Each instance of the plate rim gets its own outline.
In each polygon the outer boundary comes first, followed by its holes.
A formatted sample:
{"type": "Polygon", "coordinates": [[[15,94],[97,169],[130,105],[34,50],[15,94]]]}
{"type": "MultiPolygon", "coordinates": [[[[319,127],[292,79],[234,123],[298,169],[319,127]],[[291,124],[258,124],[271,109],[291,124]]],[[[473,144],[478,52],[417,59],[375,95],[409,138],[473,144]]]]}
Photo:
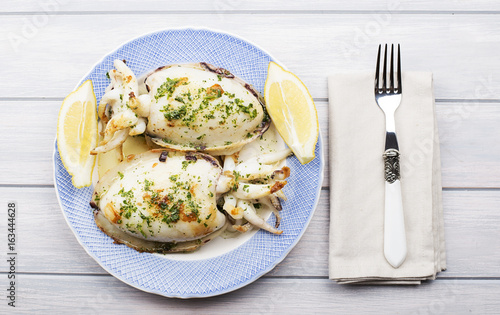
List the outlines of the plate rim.
{"type": "MultiPolygon", "coordinates": [[[[318,128],[319,157],[320,159],[318,185],[316,189],[317,197],[315,201],[310,215],[304,225],[304,227],[286,250],[266,268],[260,272],[255,274],[249,279],[229,288],[211,293],[199,294],[184,294],[180,293],[176,295],[168,294],[156,290],[152,290],[140,287],[132,283],[107,268],[83,243],[75,229],[69,220],[64,210],[59,193],[59,188],[56,176],[56,157],[58,153],[57,144],[57,135],[55,137],[52,156],[54,189],[56,193],[59,208],[62,213],[67,225],[80,245],[93,260],[110,275],[124,283],[141,291],[171,298],[187,299],[194,298],[204,298],[222,295],[237,290],[254,282],[269,272],[285,259],[291,251],[297,244],[303,236],[308,227],[315,213],[319,203],[324,178],[325,164],[322,132],[318,128]]],[[[94,68],[100,64],[106,57],[116,52],[125,45],[141,38],[168,31],[185,31],[189,30],[196,31],[205,31],[227,35],[236,38],[257,48],[269,55],[272,59],[286,70],[288,69],[270,53],[258,45],[237,35],[224,31],[216,29],[204,27],[199,27],[186,26],[182,27],[176,27],[165,29],[161,29],[139,35],[118,45],[118,47],[107,53],[91,66],[91,68],[82,78],[73,90],[79,87],[85,78],[90,75],[94,68]]]]}

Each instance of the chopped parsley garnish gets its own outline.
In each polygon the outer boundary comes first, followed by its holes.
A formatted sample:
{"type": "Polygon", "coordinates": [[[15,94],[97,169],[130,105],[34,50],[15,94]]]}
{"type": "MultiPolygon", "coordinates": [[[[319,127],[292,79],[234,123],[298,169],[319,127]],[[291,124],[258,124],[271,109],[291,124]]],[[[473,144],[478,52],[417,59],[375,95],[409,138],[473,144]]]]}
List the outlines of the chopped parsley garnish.
{"type": "Polygon", "coordinates": [[[258,114],[256,109],[253,110],[253,111],[249,113],[251,119],[253,119],[257,117],[257,113],[258,114]]]}
{"type": "Polygon", "coordinates": [[[180,206],[182,203],[182,201],[177,201],[179,202],[175,203],[168,209],[169,213],[164,213],[164,215],[162,219],[162,222],[164,222],[168,224],[177,222],[179,220],[180,216],[180,206]]]}
{"type": "Polygon", "coordinates": [[[136,225],[137,231],[138,229],[140,233],[146,238],[147,238],[147,236],[143,230],[142,229],[142,225],[138,223],[136,225]]]}
{"type": "Polygon", "coordinates": [[[164,107],[163,110],[159,110],[163,112],[164,112],[164,117],[168,120],[170,121],[180,119],[184,117],[187,113],[187,106],[183,105],[176,109],[170,109],[171,105],[169,104],[169,105],[164,107]]]}
{"type": "Polygon", "coordinates": [[[133,213],[137,211],[137,207],[136,207],[133,199],[134,195],[132,190],[125,192],[123,187],[118,193],[120,196],[124,198],[123,202],[120,206],[120,211],[121,209],[120,215],[128,219],[130,219],[130,218],[132,214],[133,213]]]}
{"type": "Polygon", "coordinates": [[[126,192],[125,193],[124,188],[121,188],[121,189],[118,193],[121,197],[126,198],[133,198],[134,196],[133,192],[134,191],[130,190],[126,192]]]}
{"type": "Polygon", "coordinates": [[[155,184],[154,183],[153,181],[148,181],[150,180],[145,179],[144,184],[144,190],[147,191],[151,191],[151,188],[150,187],[155,184]]]}
{"type": "Polygon", "coordinates": [[[182,169],[185,170],[186,170],[188,165],[195,162],[194,160],[184,160],[186,161],[182,161],[182,169]]]}
{"type": "Polygon", "coordinates": [[[188,101],[192,101],[191,94],[191,92],[189,91],[187,92],[182,94],[182,96],[184,96],[188,98],[188,101]]]}
{"type": "Polygon", "coordinates": [[[187,83],[187,78],[175,78],[173,79],[167,78],[165,82],[157,89],[157,92],[155,96],[156,101],[165,96],[167,96],[167,98],[171,97],[173,93],[175,90],[175,88],[181,84],[186,85],[187,83]]]}
{"type": "Polygon", "coordinates": [[[230,98],[234,98],[235,96],[235,94],[230,93],[226,91],[225,93],[224,91],[224,95],[228,96],[230,98]]]}

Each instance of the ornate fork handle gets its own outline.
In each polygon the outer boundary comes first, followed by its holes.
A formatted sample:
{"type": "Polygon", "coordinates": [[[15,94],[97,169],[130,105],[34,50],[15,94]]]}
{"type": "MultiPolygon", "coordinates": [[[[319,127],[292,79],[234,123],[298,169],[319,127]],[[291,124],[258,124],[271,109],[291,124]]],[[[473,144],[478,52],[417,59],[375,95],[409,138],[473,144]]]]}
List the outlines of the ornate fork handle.
{"type": "Polygon", "coordinates": [[[390,148],[392,149],[387,149],[383,155],[385,167],[385,179],[388,183],[393,184],[396,180],[400,180],[400,155],[398,150],[396,149],[390,148]]]}

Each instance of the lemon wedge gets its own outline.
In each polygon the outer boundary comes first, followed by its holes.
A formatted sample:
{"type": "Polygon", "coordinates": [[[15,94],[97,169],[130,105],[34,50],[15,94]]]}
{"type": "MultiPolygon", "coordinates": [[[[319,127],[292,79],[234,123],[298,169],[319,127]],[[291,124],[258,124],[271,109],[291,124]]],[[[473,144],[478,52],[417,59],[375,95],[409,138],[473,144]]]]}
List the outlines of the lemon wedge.
{"type": "Polygon", "coordinates": [[[67,96],[62,103],[58,118],[57,131],[57,143],[60,156],[64,166],[72,178],[73,185],[78,188],[90,186],[92,182],[92,173],[95,163],[95,156],[90,155],[90,151],[97,145],[98,131],[97,123],[96,100],[91,80],[87,80],[79,87],[67,96]]]}
{"type": "Polygon", "coordinates": [[[269,62],[268,71],[264,93],[267,111],[281,136],[301,163],[305,164],[314,159],[315,155],[314,151],[318,139],[319,131],[319,127],[316,108],[313,100],[309,92],[304,84],[297,76],[290,72],[285,70],[274,62],[269,62]]]}

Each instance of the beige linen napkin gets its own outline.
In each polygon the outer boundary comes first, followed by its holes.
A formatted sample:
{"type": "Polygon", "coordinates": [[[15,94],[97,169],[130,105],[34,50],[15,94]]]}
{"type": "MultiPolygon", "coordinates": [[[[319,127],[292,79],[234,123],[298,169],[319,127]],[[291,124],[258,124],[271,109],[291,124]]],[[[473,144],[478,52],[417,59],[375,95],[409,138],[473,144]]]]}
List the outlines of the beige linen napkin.
{"type": "Polygon", "coordinates": [[[385,142],[385,119],[374,98],[374,72],[355,73],[335,74],[329,78],[330,144],[331,187],[330,226],[330,245],[329,262],[330,278],[342,283],[418,284],[421,280],[435,279],[436,273],[446,269],[445,249],[441,192],[441,174],[439,144],[431,73],[419,72],[403,72],[403,90],[402,101],[395,114],[396,128],[401,157],[401,181],[408,253],[405,262],[396,270],[385,259],[383,252],[384,192],[385,188],[383,154],[385,142]]]}

